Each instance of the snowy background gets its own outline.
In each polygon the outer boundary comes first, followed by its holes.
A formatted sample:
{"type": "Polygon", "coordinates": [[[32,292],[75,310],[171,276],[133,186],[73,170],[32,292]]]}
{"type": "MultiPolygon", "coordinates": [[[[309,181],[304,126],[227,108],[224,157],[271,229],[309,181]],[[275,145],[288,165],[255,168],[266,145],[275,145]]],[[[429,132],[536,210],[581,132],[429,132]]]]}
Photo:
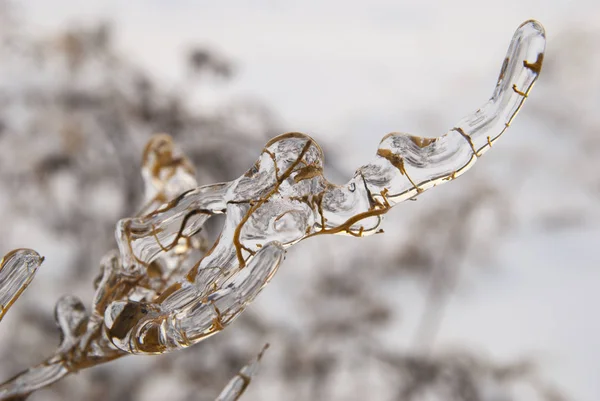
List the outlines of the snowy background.
{"type": "MultiPolygon", "coordinates": [[[[187,105],[211,121],[242,105],[253,104],[252,113],[241,111],[239,134],[247,124],[253,141],[244,160],[252,161],[268,136],[287,131],[306,132],[322,144],[330,163],[326,175],[341,184],[373,156],[380,139],[388,132],[402,131],[424,136],[438,136],[489,98],[512,33],[522,21],[535,17],[547,29],[547,53],[540,80],[510,130],[473,170],[456,182],[425,194],[417,201],[398,206],[386,218],[384,235],[360,239],[340,237],[311,239],[293,248],[279,273],[248,312],[259,317],[268,329],[244,343],[244,322],[234,324],[218,346],[230,341],[243,350],[238,367],[267,341],[273,346],[244,399],[354,399],[393,399],[393,380],[381,383],[379,369],[362,360],[367,348],[378,347],[389,352],[437,356],[463,350],[499,365],[527,359],[535,363],[541,380],[557,388],[568,399],[588,401],[600,400],[600,257],[597,250],[600,234],[600,4],[594,1],[423,1],[243,1],[215,2],[183,0],[109,1],[30,0],[16,3],[14,20],[25,36],[48,39],[68,27],[84,27],[105,21],[110,24],[115,51],[169,93],[186,91],[183,78],[191,74],[181,57],[197,45],[232,63],[233,76],[229,80],[207,79],[199,90],[185,92],[187,105]],[[343,328],[333,337],[307,335],[304,328],[337,318],[340,323],[362,318],[353,302],[319,301],[317,282],[329,270],[334,279],[352,274],[369,283],[365,286],[385,310],[385,324],[374,324],[366,342],[346,339],[343,328]],[[300,377],[307,355],[329,353],[342,360],[326,376],[332,388],[313,392],[311,384],[277,382],[286,351],[278,343],[279,339],[297,336],[296,359],[288,357],[287,375],[300,377]],[[456,241],[453,231],[469,240],[456,241]]],[[[57,237],[51,230],[31,232],[36,226],[35,208],[16,211],[6,192],[0,196],[0,253],[27,245],[48,258],[20,303],[37,304],[50,320],[52,306],[60,294],[74,291],[88,302],[92,293],[67,284],[61,264],[77,259],[73,237],[57,237]]],[[[131,400],[194,399],[175,375],[164,375],[137,386],[131,400]]],[[[7,67],[0,76],[6,90],[67,78],[7,67]]],[[[124,213],[110,184],[93,196],[97,214],[113,222],[124,213]]],[[[55,344],[52,339],[48,348],[2,359],[2,378],[44,358],[55,344]]],[[[0,327],[3,353],[28,344],[11,339],[21,326],[18,304],[0,327]]],[[[57,396],[48,390],[39,397],[90,399],[84,390],[74,393],[78,380],[91,383],[85,372],[67,380],[57,396]]],[[[113,364],[117,370],[143,372],[148,358],[126,358],[113,364]]],[[[211,174],[204,178],[234,179],[251,165],[239,163],[226,178],[211,174]]],[[[32,148],[54,147],[53,136],[39,136],[32,148]]],[[[217,352],[210,353],[212,339],[201,345],[215,366],[221,362],[217,352]]],[[[3,167],[13,150],[2,144],[3,167]]],[[[60,181],[58,192],[70,192],[68,179],[60,181]]],[[[26,118],[14,111],[6,117],[19,122],[26,118]]],[[[87,230],[88,240],[105,231],[87,230]]],[[[144,142],[140,138],[131,151],[141,151],[144,142]]],[[[109,248],[92,250],[96,259],[109,248]]],[[[228,154],[214,163],[228,163],[228,154]]],[[[27,166],[27,158],[16,161],[27,166]]]]}

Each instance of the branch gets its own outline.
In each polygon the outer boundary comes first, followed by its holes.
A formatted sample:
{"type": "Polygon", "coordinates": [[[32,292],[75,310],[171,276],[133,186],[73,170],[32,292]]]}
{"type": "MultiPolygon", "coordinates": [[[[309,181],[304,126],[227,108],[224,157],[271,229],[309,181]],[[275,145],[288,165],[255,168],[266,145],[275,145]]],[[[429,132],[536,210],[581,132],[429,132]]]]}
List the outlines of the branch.
{"type": "MultiPolygon", "coordinates": [[[[225,183],[197,187],[192,165],[167,135],[154,136],[144,151],[142,171],[146,200],[139,215],[119,221],[116,232],[118,251],[111,252],[103,259],[91,310],[87,313],[79,300],[73,297],[65,297],[56,304],[56,319],[62,335],[61,344],[54,354],[43,363],[24,372],[0,386],[0,400],[22,397],[71,373],[130,354],[161,354],[190,346],[221,331],[234,320],[270,281],[284,258],[286,249],[304,239],[323,234],[342,234],[360,237],[380,232],[382,217],[397,203],[412,198],[441,183],[451,181],[468,170],[509,127],[541,72],[545,42],[544,30],[536,21],[527,21],[517,29],[505,59],[493,94],[488,102],[441,137],[425,138],[393,133],[383,137],[374,161],[358,169],[356,175],[344,186],[335,186],[323,176],[323,154],[319,145],[309,136],[299,133],[282,134],[268,142],[253,167],[238,179],[225,183]],[[205,248],[201,230],[205,222],[215,214],[226,214],[221,234],[209,250],[205,248]]],[[[31,251],[21,250],[8,255],[0,271],[3,306],[2,315],[29,282],[43,258],[31,251]]],[[[239,376],[230,386],[243,389],[244,376],[239,376]]],[[[241,374],[254,368],[252,363],[241,374]]]]}

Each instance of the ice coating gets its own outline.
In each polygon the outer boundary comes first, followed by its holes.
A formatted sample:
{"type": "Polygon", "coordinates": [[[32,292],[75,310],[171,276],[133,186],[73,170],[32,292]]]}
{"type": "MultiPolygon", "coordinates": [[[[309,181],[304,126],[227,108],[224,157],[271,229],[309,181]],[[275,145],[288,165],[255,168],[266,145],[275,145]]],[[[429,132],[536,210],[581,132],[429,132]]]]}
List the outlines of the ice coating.
{"type": "Polygon", "coordinates": [[[242,368],[237,375],[232,378],[216,399],[215,401],[237,401],[245,391],[259,368],[260,361],[269,345],[266,344],[256,358],[242,368]]]}
{"type": "Polygon", "coordinates": [[[537,21],[527,21],[520,26],[514,35],[501,68],[497,83],[491,98],[481,107],[461,120],[444,135],[437,138],[424,138],[403,134],[390,134],[383,139],[377,153],[379,157],[372,163],[359,169],[367,184],[370,193],[383,202],[382,192],[386,191],[386,199],[396,204],[442,182],[454,179],[468,170],[477,159],[491,148],[494,143],[509,127],[529,94],[540,73],[543,61],[545,46],[545,33],[543,27],[537,21]]]}
{"type": "Polygon", "coordinates": [[[171,136],[164,134],[160,134],[154,136],[145,147],[142,158],[142,176],[144,181],[145,195],[145,204],[140,212],[142,215],[155,210],[161,205],[165,203],[179,195],[183,192],[194,188],[198,186],[195,176],[195,169],[191,163],[180,150],[174,145],[171,136]]]}
{"type": "Polygon", "coordinates": [[[4,256],[0,261],[0,322],[4,315],[16,300],[25,290],[34,277],[38,268],[45,259],[36,252],[29,249],[16,249],[4,256]]]}
{"type": "MultiPolygon", "coordinates": [[[[508,128],[528,95],[541,70],[545,44],[544,29],[536,21],[526,21],[514,34],[491,99],[440,137],[428,138],[393,132],[383,138],[372,162],[359,168],[346,185],[332,185],[323,175],[323,153],[317,142],[303,133],[290,133],[278,136],[267,143],[253,167],[239,178],[229,182],[198,187],[191,163],[167,135],[156,135],[144,149],[142,171],[145,187],[145,201],[138,216],[121,220],[115,229],[118,249],[107,254],[101,262],[92,306],[88,312],[76,297],[64,297],[56,305],[56,321],[61,333],[61,343],[55,354],[39,365],[23,372],[0,386],[0,399],[18,399],[73,372],[130,354],[160,354],[190,346],[222,330],[237,317],[271,279],[284,259],[286,249],[301,240],[324,234],[342,234],[360,237],[378,232],[384,215],[396,204],[416,196],[440,183],[453,180],[471,167],[508,128]],[[224,213],[225,220],[220,237],[208,248],[202,228],[209,218],[224,213]]],[[[0,317],[31,280],[42,259],[33,251],[17,250],[3,258],[0,273],[0,317]]],[[[241,395],[256,365],[257,360],[241,370],[221,395],[219,400],[235,400],[241,395]]]]}
{"type": "Polygon", "coordinates": [[[322,234],[370,235],[378,231],[384,214],[397,203],[416,196],[440,183],[453,180],[469,169],[508,128],[528,95],[541,70],[545,43],[543,27],[535,21],[526,21],[516,31],[501,69],[491,100],[439,137],[427,138],[394,132],[384,137],[372,162],[358,169],[356,175],[344,186],[335,186],[323,177],[323,154],[318,144],[309,136],[299,133],[283,134],[267,143],[255,165],[237,180],[190,190],[146,216],[119,221],[117,235],[123,268],[134,277],[183,240],[188,241],[212,215],[225,213],[226,217],[222,233],[213,246],[189,271],[152,302],[119,301],[109,306],[105,316],[107,335],[118,348],[128,353],[159,353],[191,345],[219,331],[241,312],[275,272],[287,247],[303,239],[322,234]]]}

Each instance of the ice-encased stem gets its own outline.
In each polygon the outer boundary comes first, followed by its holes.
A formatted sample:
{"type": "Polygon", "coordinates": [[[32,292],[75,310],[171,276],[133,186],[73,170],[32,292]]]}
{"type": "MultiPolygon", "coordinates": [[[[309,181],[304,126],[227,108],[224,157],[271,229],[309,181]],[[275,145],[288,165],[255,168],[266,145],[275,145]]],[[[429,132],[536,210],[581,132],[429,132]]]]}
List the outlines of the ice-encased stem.
{"type": "Polygon", "coordinates": [[[242,368],[237,375],[232,378],[216,399],[215,401],[236,401],[241,397],[248,387],[252,379],[257,372],[259,367],[259,364],[263,356],[269,345],[266,344],[256,358],[242,368]]]}
{"type": "MultiPolygon", "coordinates": [[[[191,164],[166,135],[154,136],[144,151],[142,173],[145,185],[146,200],[139,215],[121,220],[117,226],[116,235],[119,251],[110,253],[102,262],[93,304],[88,314],[76,297],[63,298],[57,305],[57,323],[62,333],[62,342],[55,355],[42,364],[26,371],[0,386],[0,399],[23,397],[71,372],[111,360],[127,354],[159,354],[190,346],[222,330],[238,316],[275,274],[287,248],[304,239],[323,234],[342,234],[360,237],[378,232],[384,215],[397,203],[410,199],[439,184],[453,180],[468,170],[508,128],[530,92],[541,71],[545,47],[545,32],[537,21],[526,21],[516,31],[504,60],[492,97],[479,109],[459,122],[443,136],[432,138],[393,133],[384,137],[372,162],[359,168],[355,176],[345,185],[333,185],[323,175],[323,151],[313,139],[301,133],[286,133],[268,142],[253,167],[242,176],[230,182],[198,187],[191,164]],[[222,233],[209,250],[204,249],[198,240],[203,224],[215,214],[226,214],[222,233]]],[[[0,280],[1,316],[28,284],[42,259],[32,251],[19,250],[3,259],[0,280]]],[[[220,400],[236,399],[243,391],[254,365],[250,363],[226,388],[220,400]]]]}
{"type": "Polygon", "coordinates": [[[378,232],[384,214],[397,203],[416,196],[439,184],[453,180],[468,170],[508,128],[531,90],[540,73],[545,46],[545,34],[541,24],[529,20],[516,29],[490,100],[442,136],[430,139],[395,132],[384,137],[372,162],[360,168],[348,184],[340,186],[329,183],[323,175],[323,154],[319,145],[309,136],[299,133],[284,134],[269,141],[253,167],[235,181],[196,188],[183,194],[148,215],[122,220],[117,229],[122,264],[140,273],[173,248],[179,240],[192,237],[213,214],[224,213],[226,217],[221,234],[208,253],[197,259],[187,274],[170,286],[168,291],[150,302],[118,301],[109,306],[105,315],[108,336],[117,348],[133,354],[160,353],[189,346],[223,329],[255,297],[243,293],[240,286],[229,286],[240,276],[258,268],[256,263],[271,263],[262,254],[275,243],[283,249],[309,237],[326,234],[342,234],[360,237],[378,232]],[[231,310],[231,318],[223,318],[231,310]]]}
{"type": "Polygon", "coordinates": [[[38,253],[30,249],[16,249],[5,255],[0,261],[0,322],[8,310],[16,300],[25,290],[34,277],[38,268],[44,260],[38,253]]]}

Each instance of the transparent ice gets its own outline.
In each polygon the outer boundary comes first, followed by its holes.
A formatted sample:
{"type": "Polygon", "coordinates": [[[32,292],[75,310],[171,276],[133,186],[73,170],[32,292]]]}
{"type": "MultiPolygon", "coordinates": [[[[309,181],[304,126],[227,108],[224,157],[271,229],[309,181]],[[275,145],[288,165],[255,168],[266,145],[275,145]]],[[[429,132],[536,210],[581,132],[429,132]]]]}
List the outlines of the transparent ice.
{"type": "MultiPolygon", "coordinates": [[[[342,234],[360,237],[379,232],[383,217],[395,204],[415,197],[438,184],[453,180],[468,170],[508,128],[528,95],[541,70],[545,45],[543,26],[534,21],[526,21],[515,32],[490,100],[440,137],[428,138],[393,132],[383,138],[372,162],[359,168],[346,185],[334,185],[323,177],[323,153],[318,144],[306,134],[289,133],[278,136],[267,143],[253,167],[239,178],[230,182],[198,187],[192,165],[167,135],[154,136],[144,151],[142,173],[144,179],[146,200],[138,215],[118,222],[116,232],[118,251],[111,252],[102,259],[93,304],[88,312],[76,297],[65,297],[56,304],[56,320],[62,335],[62,341],[55,354],[43,363],[20,374],[0,386],[0,399],[24,397],[32,391],[52,383],[70,373],[129,354],[160,354],[190,346],[222,330],[236,318],[272,278],[284,258],[287,248],[301,240],[323,234],[342,234]],[[225,214],[225,221],[220,235],[211,247],[207,247],[202,227],[211,216],[225,214]]],[[[0,317],[27,285],[41,260],[32,250],[7,256],[0,271],[0,317]]],[[[246,387],[258,360],[243,369],[225,389],[219,400],[236,400],[246,387]]]]}
{"type": "Polygon", "coordinates": [[[0,322],[6,312],[31,282],[44,259],[35,251],[28,249],[17,249],[4,256],[0,262],[0,322]]]}

